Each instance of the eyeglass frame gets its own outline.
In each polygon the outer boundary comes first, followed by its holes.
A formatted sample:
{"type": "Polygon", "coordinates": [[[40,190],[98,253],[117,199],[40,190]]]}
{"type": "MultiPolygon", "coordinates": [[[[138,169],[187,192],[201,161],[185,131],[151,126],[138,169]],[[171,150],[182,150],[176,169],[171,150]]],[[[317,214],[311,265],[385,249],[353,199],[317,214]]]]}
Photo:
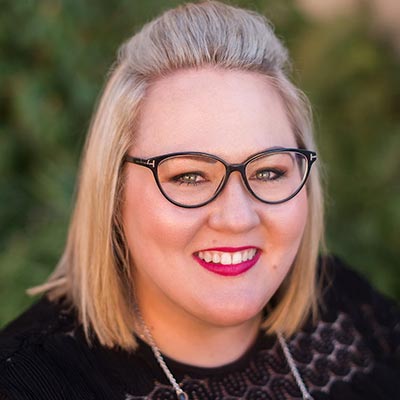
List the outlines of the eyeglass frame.
{"type": "Polygon", "coordinates": [[[198,208],[206,205],[213,201],[223,190],[227,183],[232,172],[238,171],[247,190],[252,195],[258,200],[265,204],[280,204],[290,200],[298,194],[304,186],[310,173],[312,165],[317,159],[317,153],[311,150],[295,148],[279,148],[279,147],[259,152],[248,157],[244,162],[231,164],[227,162],[218,156],[203,152],[190,151],[184,152],[175,152],[148,158],[141,158],[125,155],[123,161],[149,168],[152,172],[157,185],[160,191],[168,201],[177,206],[184,208],[198,208]],[[177,202],[168,196],[164,191],[158,177],[158,165],[163,161],[168,158],[185,155],[190,156],[205,156],[220,162],[225,166],[225,176],[221,184],[220,184],[212,197],[206,201],[197,205],[187,205],[177,202]],[[292,194],[283,200],[275,201],[267,201],[260,198],[252,189],[246,176],[246,168],[249,163],[263,156],[282,152],[296,152],[305,156],[307,160],[307,168],[299,188],[292,194]]]}

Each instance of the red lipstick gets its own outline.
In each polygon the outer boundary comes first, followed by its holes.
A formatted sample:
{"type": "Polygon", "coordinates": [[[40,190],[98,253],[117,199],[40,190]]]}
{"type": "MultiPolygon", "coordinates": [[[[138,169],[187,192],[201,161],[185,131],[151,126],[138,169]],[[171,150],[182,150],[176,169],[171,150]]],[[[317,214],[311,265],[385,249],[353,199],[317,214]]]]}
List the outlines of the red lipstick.
{"type": "Polygon", "coordinates": [[[245,246],[243,247],[224,247],[205,249],[195,253],[193,256],[196,261],[204,268],[211,272],[224,276],[236,276],[244,273],[253,267],[257,262],[262,252],[259,249],[252,246],[245,246]],[[247,250],[256,252],[250,259],[233,264],[223,264],[220,262],[207,261],[204,259],[199,257],[199,253],[211,252],[232,253],[243,252],[247,250]]]}

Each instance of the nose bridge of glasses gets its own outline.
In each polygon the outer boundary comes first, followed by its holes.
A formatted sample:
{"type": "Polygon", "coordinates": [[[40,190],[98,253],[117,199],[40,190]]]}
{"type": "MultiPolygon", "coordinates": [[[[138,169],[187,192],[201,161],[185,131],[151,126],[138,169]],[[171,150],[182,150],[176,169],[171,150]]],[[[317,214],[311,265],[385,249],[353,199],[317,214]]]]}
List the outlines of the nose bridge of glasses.
{"type": "Polygon", "coordinates": [[[226,177],[223,185],[219,185],[222,186],[218,188],[218,190],[222,190],[222,189],[228,182],[230,177],[233,172],[237,172],[241,175],[242,181],[244,188],[248,190],[248,186],[247,181],[245,170],[246,166],[244,163],[240,163],[236,164],[225,164],[226,170],[226,177]]]}

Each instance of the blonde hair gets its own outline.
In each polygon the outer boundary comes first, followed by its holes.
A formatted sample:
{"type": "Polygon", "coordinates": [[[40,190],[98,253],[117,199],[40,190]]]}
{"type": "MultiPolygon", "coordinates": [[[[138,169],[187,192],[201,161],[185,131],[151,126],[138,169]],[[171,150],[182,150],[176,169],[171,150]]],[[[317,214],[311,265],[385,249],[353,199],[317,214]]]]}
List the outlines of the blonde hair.
{"type": "MultiPolygon", "coordinates": [[[[286,70],[289,62],[287,51],[275,35],[268,21],[259,14],[213,1],[201,3],[184,5],[168,11],[145,26],[120,48],[117,59],[103,93],[91,124],[82,160],[78,193],[64,253],[47,283],[31,290],[31,293],[47,292],[50,299],[65,299],[75,307],[88,339],[94,336],[106,347],[119,346],[126,349],[134,349],[136,345],[135,333],[134,297],[129,255],[120,219],[124,188],[124,168],[123,157],[134,142],[136,125],[142,100],[150,84],[176,70],[209,66],[231,70],[251,71],[268,77],[282,97],[299,148],[314,149],[310,108],[304,95],[289,81],[286,70]]],[[[263,325],[269,332],[280,331],[289,336],[299,329],[309,315],[316,313],[318,294],[316,280],[317,259],[323,231],[323,213],[321,187],[317,167],[312,172],[307,185],[309,212],[305,230],[299,250],[291,270],[275,297],[275,303],[263,325]]]]}

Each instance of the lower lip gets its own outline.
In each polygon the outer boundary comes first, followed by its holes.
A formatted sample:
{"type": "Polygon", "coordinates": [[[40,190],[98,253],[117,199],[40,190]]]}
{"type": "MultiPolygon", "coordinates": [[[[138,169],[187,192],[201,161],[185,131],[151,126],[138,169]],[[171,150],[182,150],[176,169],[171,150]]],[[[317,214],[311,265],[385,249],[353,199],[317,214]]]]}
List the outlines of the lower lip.
{"type": "Polygon", "coordinates": [[[204,268],[209,271],[219,275],[226,276],[236,276],[244,273],[253,267],[257,262],[261,254],[258,250],[254,257],[250,260],[248,260],[238,264],[225,265],[218,263],[211,263],[199,258],[198,256],[194,256],[195,260],[204,268]]]}

